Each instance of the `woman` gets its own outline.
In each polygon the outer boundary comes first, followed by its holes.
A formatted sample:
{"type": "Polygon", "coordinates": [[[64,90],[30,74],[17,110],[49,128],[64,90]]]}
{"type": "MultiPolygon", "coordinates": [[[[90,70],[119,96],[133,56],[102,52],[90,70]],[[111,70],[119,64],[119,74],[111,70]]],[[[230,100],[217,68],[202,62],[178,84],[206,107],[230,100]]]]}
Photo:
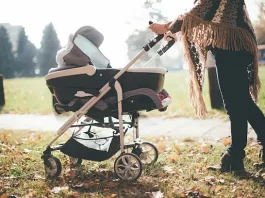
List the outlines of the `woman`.
{"type": "Polygon", "coordinates": [[[245,148],[247,143],[248,121],[257,134],[258,138],[262,145],[265,145],[265,118],[259,107],[254,103],[258,101],[258,95],[261,87],[258,72],[258,52],[256,40],[253,28],[247,12],[244,0],[198,0],[190,11],[178,17],[175,21],[165,24],[155,24],[150,25],[150,29],[157,34],[164,34],[174,36],[174,33],[181,32],[182,36],[182,40],[189,70],[189,95],[191,103],[195,109],[195,113],[200,117],[206,116],[207,112],[201,93],[203,84],[203,76],[204,66],[207,56],[207,51],[211,50],[215,57],[219,84],[222,95],[225,108],[230,119],[232,140],[231,144],[225,153],[221,156],[221,163],[216,166],[208,167],[211,169],[225,171],[245,171],[243,161],[245,157],[245,148]]]}

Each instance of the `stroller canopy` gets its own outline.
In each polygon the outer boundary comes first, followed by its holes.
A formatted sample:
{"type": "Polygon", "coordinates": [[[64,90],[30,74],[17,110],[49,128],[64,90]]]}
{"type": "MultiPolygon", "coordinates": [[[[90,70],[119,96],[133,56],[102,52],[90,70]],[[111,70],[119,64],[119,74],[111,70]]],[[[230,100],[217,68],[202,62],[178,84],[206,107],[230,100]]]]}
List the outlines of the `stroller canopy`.
{"type": "Polygon", "coordinates": [[[104,38],[104,37],[100,32],[93,27],[91,26],[84,26],[80,28],[76,31],[74,38],[75,39],[78,34],[82,35],[84,37],[92,43],[93,43],[98,49],[103,42],[104,38]]]}
{"type": "Polygon", "coordinates": [[[61,67],[62,65],[69,66],[85,66],[92,63],[95,67],[101,68],[105,68],[110,67],[110,63],[109,61],[103,54],[99,49],[99,48],[102,43],[104,39],[104,37],[98,30],[91,26],[84,26],[80,28],[79,28],[74,35],[70,35],[67,46],[58,51],[57,54],[56,58],[57,62],[61,67]]]}

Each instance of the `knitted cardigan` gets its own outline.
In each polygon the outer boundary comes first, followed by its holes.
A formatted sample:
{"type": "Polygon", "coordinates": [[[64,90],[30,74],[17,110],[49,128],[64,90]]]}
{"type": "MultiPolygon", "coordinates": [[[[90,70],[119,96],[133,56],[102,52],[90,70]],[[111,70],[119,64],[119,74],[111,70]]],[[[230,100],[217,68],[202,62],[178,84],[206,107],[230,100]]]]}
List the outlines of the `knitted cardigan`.
{"type": "Polygon", "coordinates": [[[207,51],[213,48],[220,48],[225,50],[242,51],[247,51],[253,55],[253,63],[247,66],[249,78],[249,86],[251,95],[254,101],[258,102],[258,95],[261,86],[258,74],[258,52],[255,34],[248,14],[244,0],[197,0],[193,8],[188,12],[180,16],[174,21],[167,24],[169,30],[174,33],[181,31],[186,61],[189,68],[189,98],[191,103],[195,110],[196,115],[200,117],[205,117],[207,113],[207,110],[201,93],[203,85],[205,64],[207,57],[207,51]]]}

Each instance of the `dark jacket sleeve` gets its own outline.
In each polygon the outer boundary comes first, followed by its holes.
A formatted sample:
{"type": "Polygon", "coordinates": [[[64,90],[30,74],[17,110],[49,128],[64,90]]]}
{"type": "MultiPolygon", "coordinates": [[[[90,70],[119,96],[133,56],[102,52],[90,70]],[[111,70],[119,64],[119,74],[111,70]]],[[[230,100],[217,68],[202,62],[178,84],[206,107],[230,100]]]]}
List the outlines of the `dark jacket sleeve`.
{"type": "Polygon", "coordinates": [[[172,32],[173,33],[175,33],[181,31],[182,23],[183,25],[183,20],[182,19],[178,19],[174,21],[169,23],[168,26],[168,30],[172,32]]]}

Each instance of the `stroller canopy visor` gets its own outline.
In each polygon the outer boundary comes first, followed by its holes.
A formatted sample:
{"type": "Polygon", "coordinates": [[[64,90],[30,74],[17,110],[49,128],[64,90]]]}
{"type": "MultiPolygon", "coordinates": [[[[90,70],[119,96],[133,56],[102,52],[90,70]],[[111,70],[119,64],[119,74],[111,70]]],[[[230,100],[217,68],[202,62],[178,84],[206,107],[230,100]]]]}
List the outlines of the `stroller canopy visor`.
{"type": "Polygon", "coordinates": [[[105,68],[110,67],[110,62],[103,54],[99,49],[100,46],[104,40],[104,36],[97,30],[91,26],[83,26],[76,31],[74,35],[70,35],[68,41],[67,45],[58,51],[56,57],[56,62],[58,63],[59,67],[64,68],[68,66],[75,67],[85,66],[92,63],[95,67],[100,68],[105,68]]]}
{"type": "Polygon", "coordinates": [[[74,43],[83,53],[87,55],[95,67],[102,68],[107,68],[110,63],[109,61],[103,54],[99,49],[96,44],[84,36],[78,33],[74,39],[74,43]]]}

